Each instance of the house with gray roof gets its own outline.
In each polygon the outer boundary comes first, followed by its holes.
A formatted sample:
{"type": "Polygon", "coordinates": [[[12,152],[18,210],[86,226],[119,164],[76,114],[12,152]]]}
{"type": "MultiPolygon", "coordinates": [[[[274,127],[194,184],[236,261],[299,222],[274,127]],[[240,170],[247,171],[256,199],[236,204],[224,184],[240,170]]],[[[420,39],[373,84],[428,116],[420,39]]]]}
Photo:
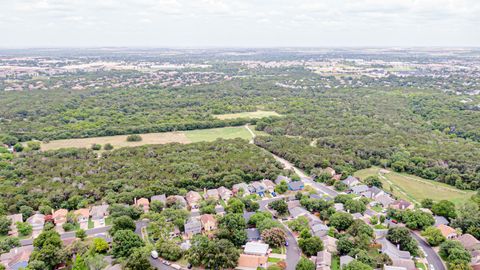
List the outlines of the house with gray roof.
{"type": "Polygon", "coordinates": [[[317,253],[315,261],[316,267],[316,269],[330,269],[331,265],[331,261],[332,257],[331,253],[325,250],[324,250],[317,253]]]}
{"type": "Polygon", "coordinates": [[[166,195],[164,194],[160,194],[162,195],[156,195],[152,196],[150,200],[151,202],[155,201],[159,201],[163,203],[165,206],[166,202],[166,195]]]}
{"type": "Polygon", "coordinates": [[[354,258],[350,256],[346,255],[340,257],[340,269],[342,269],[347,265],[354,260],[354,258]]]}
{"type": "Polygon", "coordinates": [[[360,194],[369,190],[368,186],[364,185],[357,185],[352,187],[351,188],[352,192],[357,195],[361,195],[360,194]]]}
{"type": "Polygon", "coordinates": [[[215,208],[215,213],[220,215],[224,215],[225,214],[225,210],[223,206],[221,205],[216,205],[215,208]]]}
{"type": "Polygon", "coordinates": [[[435,222],[434,226],[436,227],[440,225],[449,225],[449,222],[445,217],[441,216],[434,216],[435,222]]]}
{"type": "Polygon", "coordinates": [[[243,215],[243,217],[248,224],[249,219],[250,221],[251,216],[255,214],[255,212],[244,212],[243,215]]]}
{"type": "Polygon", "coordinates": [[[276,178],[275,183],[276,185],[277,183],[277,185],[281,183],[283,181],[285,181],[287,184],[292,181],[291,178],[281,175],[280,175],[276,178]]]}
{"type": "Polygon", "coordinates": [[[407,251],[403,251],[397,248],[395,245],[385,238],[381,238],[377,240],[377,243],[381,244],[381,252],[384,254],[388,255],[392,260],[395,259],[411,259],[411,254],[407,251]]]}
{"type": "Polygon", "coordinates": [[[342,183],[346,184],[349,188],[353,188],[352,187],[359,184],[360,182],[357,178],[352,176],[348,176],[344,181],[343,179],[342,183]]]}
{"type": "Polygon", "coordinates": [[[250,194],[249,187],[246,183],[238,183],[233,185],[232,188],[233,193],[237,193],[241,190],[243,190],[243,195],[245,196],[250,194]]]}
{"type": "Polygon", "coordinates": [[[101,205],[97,205],[92,207],[90,210],[91,221],[93,222],[95,228],[99,227],[103,227],[106,225],[105,220],[105,218],[110,214],[108,213],[109,205],[107,204],[103,204],[101,205]]]}
{"type": "Polygon", "coordinates": [[[395,200],[387,194],[382,194],[384,195],[377,196],[374,200],[379,203],[385,208],[389,207],[395,200]]]}
{"type": "Polygon", "coordinates": [[[263,196],[267,190],[267,188],[263,183],[259,181],[254,181],[256,182],[252,182],[251,185],[254,189],[257,194],[261,196],[263,196]]]}
{"type": "Polygon", "coordinates": [[[327,235],[329,230],[329,227],[323,224],[319,223],[318,223],[311,227],[312,234],[315,236],[322,237],[327,235]]]}
{"type": "Polygon", "coordinates": [[[202,225],[200,221],[196,219],[189,219],[184,225],[185,230],[185,234],[187,238],[191,238],[193,235],[200,234],[202,231],[202,225]]]}
{"type": "Polygon", "coordinates": [[[294,191],[298,191],[303,189],[304,187],[304,182],[300,181],[293,181],[289,183],[288,184],[288,189],[294,191]]]}
{"type": "Polygon", "coordinates": [[[335,210],[335,211],[340,212],[344,212],[344,207],[343,203],[335,203],[333,206],[335,210]]]}
{"type": "Polygon", "coordinates": [[[292,218],[296,218],[300,216],[304,216],[309,214],[309,212],[305,209],[302,207],[295,207],[291,209],[289,209],[290,214],[292,218]]]}
{"type": "Polygon", "coordinates": [[[206,190],[204,194],[204,198],[207,199],[212,199],[217,200],[221,197],[219,197],[219,193],[217,189],[208,189],[210,190],[206,190]]]}
{"type": "Polygon", "coordinates": [[[250,229],[245,229],[245,230],[247,234],[247,241],[259,241],[261,239],[260,232],[255,228],[248,228],[250,229]]]}

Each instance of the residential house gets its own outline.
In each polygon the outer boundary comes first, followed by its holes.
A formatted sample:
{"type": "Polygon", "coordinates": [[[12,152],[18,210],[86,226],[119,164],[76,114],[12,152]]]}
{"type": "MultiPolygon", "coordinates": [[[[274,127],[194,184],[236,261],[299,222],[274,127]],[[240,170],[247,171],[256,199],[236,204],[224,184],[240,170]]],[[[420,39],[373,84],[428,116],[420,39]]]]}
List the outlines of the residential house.
{"type": "Polygon", "coordinates": [[[81,229],[85,230],[88,229],[88,223],[90,215],[90,212],[88,208],[82,208],[74,211],[74,215],[76,216],[77,221],[79,224],[81,229]]]}
{"type": "Polygon", "coordinates": [[[254,255],[261,256],[267,255],[269,247],[269,245],[264,243],[254,242],[247,242],[244,249],[244,254],[254,255]]]}
{"type": "Polygon", "coordinates": [[[411,259],[393,258],[392,261],[392,266],[402,268],[406,270],[415,270],[417,269],[413,260],[411,259]]]}
{"type": "Polygon", "coordinates": [[[187,209],[187,203],[184,197],[179,195],[175,195],[167,197],[167,204],[177,204],[181,207],[185,209],[186,207],[187,209]]]}
{"type": "Polygon", "coordinates": [[[300,200],[291,200],[293,201],[288,201],[287,203],[288,209],[291,209],[296,207],[300,207],[301,205],[300,200]]]}
{"type": "Polygon", "coordinates": [[[222,216],[225,214],[225,210],[223,206],[221,205],[216,205],[215,208],[215,213],[222,216]]]}
{"type": "Polygon", "coordinates": [[[301,216],[305,216],[309,214],[309,212],[305,209],[302,207],[293,207],[295,208],[289,209],[290,215],[293,219],[297,218],[301,216]]]}
{"type": "Polygon", "coordinates": [[[359,219],[363,220],[364,218],[364,216],[360,213],[353,213],[352,216],[354,220],[359,219]]]}
{"type": "Polygon", "coordinates": [[[208,189],[210,190],[205,190],[204,194],[204,198],[206,199],[210,199],[217,200],[219,199],[219,194],[217,189],[208,189]]]}
{"type": "Polygon", "coordinates": [[[250,229],[245,229],[245,230],[247,234],[247,240],[248,242],[255,241],[259,241],[261,239],[260,232],[255,228],[248,228],[250,229]]]}
{"type": "Polygon", "coordinates": [[[320,237],[323,243],[326,250],[331,253],[336,253],[337,251],[337,239],[328,235],[326,235],[321,237],[320,237]]]}
{"type": "Polygon", "coordinates": [[[40,234],[43,229],[45,222],[45,215],[38,213],[35,214],[28,218],[26,222],[30,224],[32,227],[32,235],[34,238],[40,234]]]}
{"type": "Polygon", "coordinates": [[[300,181],[293,181],[289,183],[288,184],[288,189],[292,191],[298,191],[303,189],[304,187],[304,182],[300,181]]]}
{"type": "Polygon", "coordinates": [[[366,209],[364,213],[364,217],[368,218],[369,219],[375,216],[376,217],[377,217],[381,214],[379,214],[373,210],[371,209],[366,209]]]}
{"type": "Polygon", "coordinates": [[[342,269],[347,265],[354,260],[354,258],[350,256],[346,255],[340,257],[340,269],[342,269]]]}
{"type": "Polygon", "coordinates": [[[191,240],[186,240],[188,241],[183,242],[180,244],[180,248],[184,251],[186,251],[190,249],[192,245],[190,241],[191,240]]]}
{"type": "Polygon", "coordinates": [[[10,231],[9,229],[8,235],[13,236],[18,236],[18,232],[16,223],[19,222],[23,222],[23,218],[22,214],[14,214],[12,215],[8,215],[7,218],[11,220],[10,231]]]}
{"type": "Polygon", "coordinates": [[[146,198],[140,198],[139,200],[135,199],[135,206],[139,207],[140,208],[146,213],[149,211],[149,204],[150,204],[148,199],[146,198]]]}
{"type": "Polygon", "coordinates": [[[374,233],[375,239],[378,239],[386,237],[388,233],[388,229],[374,229],[374,233]]]}
{"type": "Polygon", "coordinates": [[[343,179],[342,183],[346,184],[349,188],[353,188],[352,187],[359,184],[360,182],[357,178],[352,176],[348,176],[344,181],[343,179]]]}
{"type": "Polygon", "coordinates": [[[54,211],[52,215],[52,217],[56,226],[61,226],[65,223],[67,222],[67,218],[68,210],[66,209],[59,209],[55,211],[54,211]]]}
{"type": "Polygon", "coordinates": [[[267,190],[267,188],[263,183],[259,181],[254,181],[256,182],[252,182],[251,185],[255,190],[255,194],[256,193],[261,196],[263,196],[267,190]]]}
{"type": "Polygon", "coordinates": [[[265,186],[266,186],[267,191],[271,193],[275,191],[275,185],[271,180],[267,179],[263,179],[261,183],[265,186]]]}
{"type": "Polygon", "coordinates": [[[241,190],[243,191],[243,195],[245,196],[250,194],[249,188],[247,184],[245,183],[240,183],[232,186],[232,190],[234,194],[236,194],[241,190]]]}
{"type": "Polygon", "coordinates": [[[452,239],[458,236],[457,231],[453,228],[447,225],[441,224],[440,225],[436,227],[438,228],[443,236],[448,239],[452,239]]]}
{"type": "Polygon", "coordinates": [[[244,212],[243,215],[243,217],[248,224],[249,219],[250,221],[251,216],[255,214],[255,212],[244,212]]]}
{"type": "Polygon", "coordinates": [[[480,241],[470,234],[464,234],[455,239],[460,242],[465,249],[471,252],[476,250],[480,250],[480,241]]]}
{"type": "Polygon", "coordinates": [[[442,224],[445,225],[449,225],[449,222],[445,217],[441,216],[434,216],[435,222],[434,226],[437,227],[442,224]]]}
{"type": "Polygon", "coordinates": [[[392,260],[395,259],[411,259],[411,254],[407,251],[403,251],[397,248],[395,245],[385,238],[381,238],[377,240],[377,243],[381,244],[381,252],[384,254],[388,255],[392,260]]]}
{"type": "Polygon", "coordinates": [[[292,181],[291,178],[281,175],[280,175],[276,178],[275,183],[276,185],[281,184],[282,181],[285,181],[287,184],[291,182],[292,181]]]}
{"type": "Polygon", "coordinates": [[[202,226],[201,222],[196,219],[189,219],[184,225],[185,230],[185,234],[186,238],[190,238],[197,234],[201,234],[202,230],[202,226]]]}
{"type": "Polygon", "coordinates": [[[329,167],[326,168],[322,170],[322,171],[332,176],[333,177],[336,173],[336,172],[333,168],[329,167]]]}
{"type": "Polygon", "coordinates": [[[103,204],[101,205],[97,205],[92,207],[90,211],[91,219],[94,225],[94,228],[103,227],[106,225],[105,219],[108,215],[109,214],[108,211],[109,205],[107,204],[103,204]]]}
{"type": "Polygon", "coordinates": [[[237,268],[242,269],[251,269],[266,268],[268,260],[268,256],[267,255],[263,255],[259,256],[258,255],[240,254],[239,260],[238,261],[237,268]]]}
{"type": "Polygon", "coordinates": [[[361,195],[370,199],[374,199],[378,197],[386,194],[383,190],[375,186],[374,186],[372,187],[371,187],[366,191],[361,194],[361,195]]]}
{"type": "Polygon", "coordinates": [[[1,254],[0,257],[0,265],[4,265],[6,270],[13,270],[24,269],[27,267],[30,256],[34,249],[32,245],[27,246],[17,247],[11,249],[8,253],[1,254]]]}
{"type": "Polygon", "coordinates": [[[174,226],[174,227],[173,231],[170,231],[169,234],[170,238],[172,238],[180,236],[181,232],[179,228],[177,227],[179,226],[174,226]]]}
{"type": "Polygon", "coordinates": [[[199,204],[202,199],[201,195],[198,192],[194,191],[190,191],[186,194],[185,198],[187,202],[190,207],[190,208],[195,209],[199,207],[199,204]]]}
{"type": "Polygon", "coordinates": [[[385,208],[389,207],[389,206],[395,202],[395,201],[392,197],[387,194],[383,194],[374,198],[375,201],[379,203],[385,208]]]}
{"type": "Polygon", "coordinates": [[[317,223],[311,227],[312,234],[315,236],[322,237],[327,235],[329,230],[329,227],[323,224],[319,223],[317,223]]]}
{"type": "Polygon", "coordinates": [[[336,212],[344,212],[344,207],[343,203],[334,203],[334,205],[333,206],[336,212]]]}
{"type": "Polygon", "coordinates": [[[325,250],[324,250],[317,253],[315,262],[317,270],[321,269],[323,270],[330,269],[331,265],[332,256],[331,253],[325,250]]]}
{"type": "Polygon", "coordinates": [[[361,195],[360,194],[369,190],[369,187],[366,185],[357,185],[352,187],[351,188],[352,192],[357,195],[361,195]]]}
{"type": "Polygon", "coordinates": [[[160,194],[162,195],[156,195],[152,196],[150,200],[151,202],[155,201],[159,201],[163,203],[163,205],[166,205],[166,195],[164,194],[160,194]]]}
{"type": "Polygon", "coordinates": [[[407,270],[407,269],[403,267],[393,266],[388,265],[384,265],[383,268],[383,270],[407,270]]]}
{"type": "Polygon", "coordinates": [[[230,190],[222,186],[217,189],[219,195],[222,200],[227,201],[233,196],[233,192],[230,190]]]}
{"type": "Polygon", "coordinates": [[[205,214],[200,216],[200,221],[202,225],[205,232],[209,232],[217,229],[217,224],[216,220],[214,216],[210,214],[205,214]]]}
{"type": "Polygon", "coordinates": [[[390,208],[400,210],[405,210],[409,209],[413,210],[414,209],[414,205],[411,203],[402,199],[394,201],[391,205],[390,203],[390,208]]]}

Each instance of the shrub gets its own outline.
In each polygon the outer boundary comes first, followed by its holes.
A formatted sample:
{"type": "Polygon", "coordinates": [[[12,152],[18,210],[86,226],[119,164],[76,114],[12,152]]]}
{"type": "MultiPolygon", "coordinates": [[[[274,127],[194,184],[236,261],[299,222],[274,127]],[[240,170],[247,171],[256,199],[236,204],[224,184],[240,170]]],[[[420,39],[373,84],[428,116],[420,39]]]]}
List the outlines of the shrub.
{"type": "Polygon", "coordinates": [[[142,141],[142,137],[140,135],[136,134],[133,134],[126,137],[128,138],[126,140],[129,142],[137,142],[142,141]]]}

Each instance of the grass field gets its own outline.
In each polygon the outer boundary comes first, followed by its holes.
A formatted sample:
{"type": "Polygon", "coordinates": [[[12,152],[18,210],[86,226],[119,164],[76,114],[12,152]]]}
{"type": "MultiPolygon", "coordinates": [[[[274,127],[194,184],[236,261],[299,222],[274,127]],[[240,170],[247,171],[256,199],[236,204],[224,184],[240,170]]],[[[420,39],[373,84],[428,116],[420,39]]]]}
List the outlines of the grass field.
{"type": "Polygon", "coordinates": [[[354,175],[362,179],[372,175],[376,175],[379,176],[383,184],[383,188],[387,191],[393,191],[393,194],[398,197],[416,203],[420,203],[423,198],[430,198],[436,201],[443,200],[449,200],[457,204],[457,205],[466,201],[475,193],[472,191],[468,191],[460,190],[446,184],[424,179],[419,177],[407,174],[392,172],[384,174],[379,174],[380,168],[376,167],[357,171],[354,175]]]}
{"type": "Polygon", "coordinates": [[[254,112],[247,112],[228,114],[214,115],[214,117],[215,117],[222,120],[228,119],[245,118],[260,118],[272,116],[281,116],[281,115],[273,111],[266,111],[258,110],[254,112]]]}
{"type": "Polygon", "coordinates": [[[142,141],[136,142],[126,142],[127,135],[99,137],[76,139],[56,140],[41,144],[41,150],[51,150],[63,148],[90,148],[94,144],[101,144],[102,146],[108,143],[112,144],[116,148],[136,146],[150,144],[163,144],[176,142],[179,143],[190,143],[204,141],[213,141],[219,138],[230,139],[236,138],[251,139],[251,135],[245,127],[241,126],[242,127],[231,127],[186,131],[158,133],[154,133],[140,134],[142,141]]]}

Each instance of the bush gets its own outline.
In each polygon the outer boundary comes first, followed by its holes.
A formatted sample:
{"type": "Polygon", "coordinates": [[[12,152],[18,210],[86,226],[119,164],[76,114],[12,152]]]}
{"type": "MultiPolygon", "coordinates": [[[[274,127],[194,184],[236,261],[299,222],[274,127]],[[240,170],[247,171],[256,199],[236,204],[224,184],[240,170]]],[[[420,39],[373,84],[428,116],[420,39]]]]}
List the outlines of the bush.
{"type": "Polygon", "coordinates": [[[71,231],[73,230],[75,226],[73,224],[69,223],[64,223],[62,226],[62,227],[66,232],[71,231]]]}
{"type": "Polygon", "coordinates": [[[133,134],[126,137],[128,138],[126,140],[129,142],[137,142],[142,141],[142,137],[140,135],[136,134],[133,134]]]}
{"type": "Polygon", "coordinates": [[[104,145],[103,148],[103,149],[109,151],[107,150],[112,150],[114,148],[112,144],[108,143],[104,145]]]}
{"type": "Polygon", "coordinates": [[[91,149],[96,151],[101,150],[101,147],[103,147],[99,144],[92,144],[91,149]]]}

